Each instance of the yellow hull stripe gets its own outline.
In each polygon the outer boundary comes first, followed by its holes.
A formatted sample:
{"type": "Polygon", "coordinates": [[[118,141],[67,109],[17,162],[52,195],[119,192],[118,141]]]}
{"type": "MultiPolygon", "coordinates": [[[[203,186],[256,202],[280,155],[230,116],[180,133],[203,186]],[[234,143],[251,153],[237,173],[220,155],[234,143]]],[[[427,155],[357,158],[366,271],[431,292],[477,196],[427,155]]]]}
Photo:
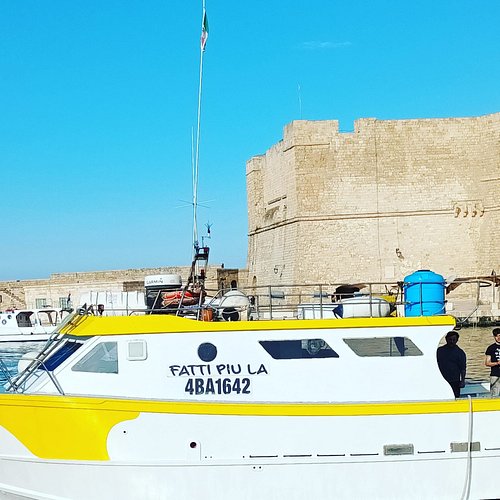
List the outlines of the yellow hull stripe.
{"type": "Polygon", "coordinates": [[[1,395],[0,410],[0,425],[10,432],[33,454],[43,459],[92,460],[109,460],[106,443],[109,432],[118,423],[138,417],[139,411],[130,411],[107,408],[100,412],[100,401],[86,400],[85,404],[80,404],[77,398],[63,398],[59,401],[55,398],[49,398],[33,396],[1,395]]]}
{"type": "MultiPolygon", "coordinates": [[[[88,460],[108,460],[107,437],[113,426],[125,421],[135,419],[142,413],[234,416],[301,417],[342,417],[453,414],[469,412],[469,400],[423,402],[324,404],[288,404],[177,402],[142,400],[57,396],[0,394],[0,425],[6,429],[36,456],[47,459],[88,460]]],[[[473,412],[500,412],[500,399],[474,399],[473,412]]]]}
{"type": "Polygon", "coordinates": [[[149,334],[158,333],[209,332],[244,331],[287,330],[307,330],[353,328],[377,328],[423,326],[448,326],[451,330],[455,325],[455,319],[450,316],[404,317],[328,319],[310,320],[293,320],[218,322],[203,322],[171,315],[144,315],[137,316],[98,317],[94,316],[76,316],[73,320],[62,327],[59,333],[79,336],[149,334]]]}

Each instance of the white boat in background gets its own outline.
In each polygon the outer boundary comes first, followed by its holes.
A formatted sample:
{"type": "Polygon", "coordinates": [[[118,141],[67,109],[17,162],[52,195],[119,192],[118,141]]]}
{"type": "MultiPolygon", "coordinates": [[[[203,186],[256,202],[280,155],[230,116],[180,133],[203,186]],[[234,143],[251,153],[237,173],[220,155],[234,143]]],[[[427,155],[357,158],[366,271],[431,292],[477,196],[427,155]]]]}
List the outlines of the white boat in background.
{"type": "Polygon", "coordinates": [[[55,329],[69,313],[63,309],[46,307],[42,309],[34,309],[8,310],[4,312],[0,312],[0,342],[46,341],[55,329]]]}

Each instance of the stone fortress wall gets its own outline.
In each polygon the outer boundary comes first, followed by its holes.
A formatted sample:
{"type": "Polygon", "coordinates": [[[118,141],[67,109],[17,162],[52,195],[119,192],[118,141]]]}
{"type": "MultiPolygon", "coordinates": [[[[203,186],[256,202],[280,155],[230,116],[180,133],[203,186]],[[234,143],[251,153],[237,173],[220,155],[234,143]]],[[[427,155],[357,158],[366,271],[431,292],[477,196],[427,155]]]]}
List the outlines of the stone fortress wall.
{"type": "Polygon", "coordinates": [[[359,119],[355,122],[354,133],[340,133],[337,121],[295,121],[285,127],[283,138],[263,155],[251,158],[247,163],[247,184],[249,219],[248,285],[376,281],[396,281],[418,269],[430,269],[445,276],[476,276],[500,272],[500,113],[469,118],[398,120],[359,119]]]}

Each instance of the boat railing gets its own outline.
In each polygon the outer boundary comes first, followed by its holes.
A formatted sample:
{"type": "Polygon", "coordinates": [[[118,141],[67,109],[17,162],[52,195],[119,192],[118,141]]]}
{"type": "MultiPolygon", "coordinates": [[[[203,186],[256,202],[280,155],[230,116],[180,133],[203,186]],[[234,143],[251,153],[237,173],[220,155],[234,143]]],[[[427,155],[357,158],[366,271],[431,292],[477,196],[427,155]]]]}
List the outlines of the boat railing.
{"type": "Polygon", "coordinates": [[[405,305],[402,299],[402,283],[374,282],[353,284],[339,283],[317,283],[301,285],[296,284],[256,286],[239,289],[249,296],[250,304],[250,319],[319,319],[337,317],[343,317],[339,309],[335,312],[336,307],[343,306],[350,301],[355,302],[358,307],[365,306],[365,315],[372,316],[381,316],[380,307],[382,303],[386,305],[387,315],[395,311],[397,306],[405,305]]]}
{"type": "Polygon", "coordinates": [[[457,318],[458,323],[476,322],[485,316],[500,320],[500,308],[494,309],[499,293],[495,288],[496,284],[483,279],[458,280],[447,282],[424,281],[417,283],[407,283],[403,281],[358,282],[350,283],[324,283],[269,285],[216,289],[206,289],[206,297],[203,302],[190,305],[179,304],[171,307],[108,309],[90,306],[88,313],[107,316],[120,315],[171,314],[188,318],[206,320],[271,319],[317,319],[347,317],[412,316],[451,314],[457,318]],[[439,297],[426,295],[427,286],[437,287],[439,297]],[[413,298],[406,293],[409,286],[413,287],[413,298]],[[489,312],[484,310],[486,304],[491,306],[489,312]],[[431,307],[431,312],[426,308],[431,307]]]}
{"type": "Polygon", "coordinates": [[[60,394],[64,396],[64,392],[53,371],[47,368],[45,363],[60,346],[65,338],[64,334],[60,333],[62,328],[71,323],[87,312],[79,309],[65,318],[51,335],[42,348],[23,370],[19,372],[17,376],[9,377],[5,387],[7,391],[14,392],[24,392],[26,383],[32,380],[32,376],[38,369],[42,368],[54,385],[60,394]]]}
{"type": "Polygon", "coordinates": [[[487,326],[500,324],[500,278],[493,274],[489,276],[466,278],[458,278],[450,282],[447,286],[447,311],[457,318],[458,324],[463,326],[472,325],[487,326]]]}
{"type": "MultiPolygon", "coordinates": [[[[332,285],[290,285],[285,287],[275,287],[271,286],[246,288],[213,290],[207,289],[207,297],[203,304],[198,304],[185,306],[181,304],[174,307],[130,308],[97,309],[91,305],[87,309],[87,314],[99,316],[112,316],[156,314],[169,314],[196,319],[209,320],[266,319],[282,319],[286,317],[300,317],[302,312],[309,307],[320,308],[317,312],[321,317],[337,305],[341,304],[341,300],[330,300],[335,291],[330,289],[332,285]]],[[[375,312],[377,305],[374,293],[372,289],[374,284],[368,284],[369,293],[361,293],[357,296],[358,304],[367,304],[375,312]]],[[[384,289],[381,293],[388,295],[395,294],[394,290],[389,292],[384,289]]],[[[349,294],[343,293],[344,298],[349,294]]]]}
{"type": "Polygon", "coordinates": [[[14,392],[24,392],[26,383],[31,380],[31,376],[40,368],[45,368],[45,371],[44,371],[53,383],[57,390],[63,396],[64,392],[53,372],[45,367],[45,362],[54,352],[59,346],[64,337],[58,334],[52,334],[44,347],[31,361],[25,369],[19,372],[17,376],[11,378],[5,386],[7,391],[14,392]]]}
{"type": "Polygon", "coordinates": [[[450,314],[456,317],[459,324],[475,323],[489,320],[495,322],[500,322],[500,294],[498,277],[491,280],[482,278],[452,279],[448,282],[434,281],[411,282],[399,281],[361,282],[348,283],[326,283],[275,285],[267,285],[238,288],[249,297],[250,305],[249,319],[281,319],[306,317],[318,319],[341,316],[334,310],[350,302],[363,316],[370,317],[383,315],[384,311],[388,311],[386,316],[420,316],[450,314]],[[413,286],[413,294],[407,293],[409,288],[413,286]],[[385,301],[389,306],[382,307],[385,301]]]}

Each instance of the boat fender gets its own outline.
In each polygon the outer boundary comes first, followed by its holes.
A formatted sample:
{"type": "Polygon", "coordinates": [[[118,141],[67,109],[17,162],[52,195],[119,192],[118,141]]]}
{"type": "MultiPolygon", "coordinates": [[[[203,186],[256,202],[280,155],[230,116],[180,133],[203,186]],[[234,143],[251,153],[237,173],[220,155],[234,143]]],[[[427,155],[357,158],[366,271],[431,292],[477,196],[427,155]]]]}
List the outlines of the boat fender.
{"type": "Polygon", "coordinates": [[[18,373],[20,373],[26,369],[33,361],[39,355],[39,351],[29,351],[22,356],[18,363],[18,373]]]}

